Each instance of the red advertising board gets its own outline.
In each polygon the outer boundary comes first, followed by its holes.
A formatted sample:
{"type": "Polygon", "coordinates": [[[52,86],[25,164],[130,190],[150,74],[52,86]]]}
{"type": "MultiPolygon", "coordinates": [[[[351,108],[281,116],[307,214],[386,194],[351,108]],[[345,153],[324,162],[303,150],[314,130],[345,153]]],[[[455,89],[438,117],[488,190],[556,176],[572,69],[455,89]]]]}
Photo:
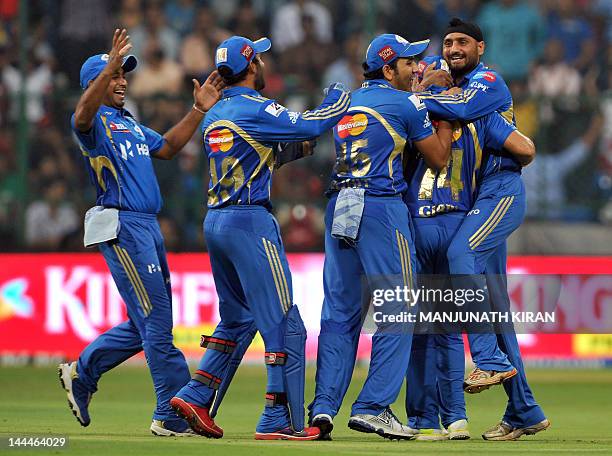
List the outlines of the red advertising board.
{"type": "MultiPolygon", "coordinates": [[[[57,355],[72,359],[91,341],[104,331],[126,319],[124,306],[101,255],[93,254],[0,254],[0,355],[57,355]]],[[[572,299],[580,299],[580,315],[572,315],[569,308],[562,308],[559,332],[602,332],[597,326],[612,302],[611,282],[598,280],[598,275],[612,273],[612,257],[511,257],[508,264],[509,274],[582,274],[576,278],[568,276],[563,285],[572,289],[572,299]]],[[[189,356],[199,356],[203,351],[198,347],[200,334],[210,334],[218,320],[218,302],[207,254],[176,254],[168,256],[172,274],[173,310],[175,326],[175,342],[189,356]]],[[[308,332],[307,352],[309,359],[314,359],[323,297],[322,278],[323,254],[288,254],[293,277],[294,301],[299,307],[308,332]]],[[[612,358],[612,336],[605,334],[537,334],[537,327],[533,333],[518,336],[525,357],[546,358],[612,358]]],[[[525,281],[509,278],[509,291],[512,298],[520,303],[525,281]]],[[[358,355],[367,357],[370,347],[370,337],[363,335],[358,355]]],[[[263,355],[262,341],[257,339],[249,353],[250,358],[263,355]]]]}

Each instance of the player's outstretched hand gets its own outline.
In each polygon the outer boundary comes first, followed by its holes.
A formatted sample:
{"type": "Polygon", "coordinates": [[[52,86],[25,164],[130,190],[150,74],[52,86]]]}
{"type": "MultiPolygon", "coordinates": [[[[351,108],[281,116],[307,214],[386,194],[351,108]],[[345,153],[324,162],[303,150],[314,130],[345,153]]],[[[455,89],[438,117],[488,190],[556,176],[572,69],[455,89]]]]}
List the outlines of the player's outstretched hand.
{"type": "Polygon", "coordinates": [[[132,47],[132,45],[129,41],[130,39],[126,29],[116,29],[113,36],[112,47],[108,54],[109,57],[107,65],[105,69],[110,73],[113,74],[121,68],[124,58],[132,47]]]}
{"type": "Polygon", "coordinates": [[[440,93],[440,95],[457,95],[462,93],[463,91],[461,88],[457,87],[453,87],[440,93]]]}
{"type": "Polygon", "coordinates": [[[193,95],[195,106],[199,109],[206,112],[220,99],[221,92],[225,85],[221,77],[215,69],[201,86],[196,79],[192,79],[194,86],[193,95]]]}

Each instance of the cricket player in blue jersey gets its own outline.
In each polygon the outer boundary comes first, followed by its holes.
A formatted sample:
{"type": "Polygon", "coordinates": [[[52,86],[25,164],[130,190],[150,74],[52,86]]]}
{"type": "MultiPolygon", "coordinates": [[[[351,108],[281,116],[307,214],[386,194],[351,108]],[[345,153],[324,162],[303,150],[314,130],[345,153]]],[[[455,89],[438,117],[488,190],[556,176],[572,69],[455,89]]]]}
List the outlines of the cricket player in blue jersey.
{"type": "MultiPolygon", "coordinates": [[[[524,188],[520,175],[522,161],[505,151],[484,150],[479,173],[478,196],[448,248],[449,272],[462,281],[461,288],[484,287],[484,283],[478,283],[475,274],[489,273],[487,281],[492,303],[497,310],[509,309],[509,300],[504,280],[500,280],[506,273],[506,239],[520,224],[524,216],[525,202],[524,188]]],[[[480,63],[485,47],[481,30],[477,25],[454,18],[450,23],[443,40],[443,58],[450,70],[455,91],[461,88],[460,93],[448,94],[420,93],[432,116],[447,119],[468,122],[495,111],[499,113],[508,121],[514,123],[513,104],[509,89],[499,74],[480,63]]],[[[497,334],[469,334],[472,357],[477,367],[465,381],[465,392],[474,393],[503,382],[509,401],[502,421],[484,433],[483,438],[490,440],[514,440],[525,434],[531,435],[548,428],[550,423],[535,400],[527,382],[516,336],[512,328],[496,327],[497,334]]],[[[440,70],[424,76],[423,86],[427,87],[440,74],[440,70]]]]}
{"type": "Polygon", "coordinates": [[[257,426],[255,440],[313,440],[319,437],[319,428],[304,426],[304,381],[306,332],[297,307],[293,304],[291,276],[277,223],[270,211],[270,188],[279,142],[290,141],[296,142],[314,139],[334,126],[350,106],[350,94],[335,85],[330,87],[322,104],[313,111],[293,112],[259,94],[265,85],[264,64],[259,55],[270,49],[271,43],[266,37],[254,42],[244,37],[235,36],[220,44],[216,51],[215,63],[228,88],[223,91],[222,98],[207,115],[202,127],[204,150],[210,165],[210,179],[208,195],[208,211],[203,225],[219,301],[220,322],[211,336],[202,336],[202,346],[207,349],[191,380],[170,402],[178,414],[186,418],[195,432],[209,437],[220,438],[224,432],[213,420],[241,360],[257,331],[261,334],[265,347],[265,361],[268,377],[265,408],[257,426]]]}
{"type": "MultiPolygon", "coordinates": [[[[408,180],[409,186],[405,199],[414,222],[417,264],[420,285],[435,287],[436,283],[425,284],[434,273],[442,282],[449,273],[447,250],[464,218],[476,200],[477,176],[481,163],[483,149],[508,150],[525,162],[534,155],[535,149],[531,140],[523,135],[499,114],[495,112],[467,124],[453,123],[453,141],[451,145],[451,156],[446,167],[436,174],[422,159],[418,160],[408,180]]],[[[406,411],[410,419],[409,426],[419,430],[416,440],[462,440],[470,437],[463,393],[464,358],[463,343],[459,327],[456,333],[444,328],[432,328],[429,333],[414,335],[411,360],[407,377],[406,411]],[[446,432],[439,428],[439,415],[446,432]]],[[[441,288],[447,288],[452,285],[446,281],[441,288]]]]}
{"type": "Polygon", "coordinates": [[[131,46],[126,30],[115,30],[111,52],[92,56],[81,67],[80,82],[84,90],[70,122],[97,193],[96,205],[85,216],[85,246],[97,245],[104,256],[120,294],[127,306],[128,319],[98,337],[85,348],[78,361],[58,366],[61,383],[67,393],[69,405],[80,424],[87,427],[90,423],[88,406],[100,378],[104,373],[143,350],[150,370],[157,398],[157,404],[150,429],[155,436],[193,435],[187,423],[176,415],[169,403],[172,396],[189,381],[189,371],[183,354],[173,345],[170,276],[163,240],[156,218],[163,203],[150,157],[169,160],[180,150],[194,134],[206,111],[218,100],[223,82],[215,72],[202,87],[194,80],[194,104],[188,114],[163,136],[139,123],[123,108],[128,84],[125,75],[137,66],[136,57],[127,54],[131,46]]]}
{"type": "MultiPolygon", "coordinates": [[[[418,68],[415,56],[423,52],[430,40],[410,43],[398,35],[384,34],[374,39],[367,49],[362,88],[353,93],[349,111],[334,130],[336,157],[326,214],[324,281],[324,299],[318,348],[315,398],[309,406],[311,421],[328,438],[352,377],[360,331],[363,321],[364,293],[366,306],[376,291],[414,286],[415,252],[408,211],[401,196],[406,189],[402,163],[404,148],[413,144],[435,170],[445,165],[450,151],[450,124],[442,123],[439,135],[434,131],[423,103],[414,95],[408,92],[418,68]],[[367,282],[363,290],[360,285],[364,276],[367,282]]],[[[370,368],[361,392],[352,407],[349,427],[360,432],[375,433],[390,439],[410,439],[415,436],[413,430],[399,422],[389,407],[398,396],[403,380],[395,374],[408,368],[412,335],[411,322],[399,323],[400,328],[373,318],[379,328],[373,336],[370,368]]],[[[387,315],[391,315],[402,309],[401,303],[392,303],[387,315]]]]}

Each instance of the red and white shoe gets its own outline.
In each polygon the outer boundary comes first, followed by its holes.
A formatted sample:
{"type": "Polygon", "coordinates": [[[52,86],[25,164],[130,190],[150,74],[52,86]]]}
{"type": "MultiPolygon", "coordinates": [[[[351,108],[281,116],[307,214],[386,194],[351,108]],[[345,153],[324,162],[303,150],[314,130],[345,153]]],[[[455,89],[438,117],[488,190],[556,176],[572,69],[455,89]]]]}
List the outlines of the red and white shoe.
{"type": "Polygon", "coordinates": [[[318,439],[321,431],[318,427],[307,427],[299,432],[294,431],[291,427],[288,427],[277,431],[268,433],[256,432],[254,438],[257,440],[281,440],[304,441],[309,441],[318,439]]]}
{"type": "Polygon", "coordinates": [[[217,439],[223,437],[223,429],[220,428],[209,415],[209,409],[190,403],[178,397],[173,397],[170,401],[170,405],[177,415],[186,420],[193,431],[198,434],[207,437],[217,439]]]}

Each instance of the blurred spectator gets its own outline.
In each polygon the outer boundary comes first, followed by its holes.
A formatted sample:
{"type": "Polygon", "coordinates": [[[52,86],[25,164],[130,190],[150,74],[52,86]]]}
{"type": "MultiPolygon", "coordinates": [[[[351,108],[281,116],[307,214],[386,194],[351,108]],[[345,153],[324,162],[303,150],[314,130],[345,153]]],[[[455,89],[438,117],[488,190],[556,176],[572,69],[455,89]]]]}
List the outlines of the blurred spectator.
{"type": "Polygon", "coordinates": [[[3,130],[0,135],[0,245],[7,248],[15,242],[15,222],[17,219],[17,211],[20,200],[21,183],[13,162],[13,138],[11,132],[3,130]]]}
{"type": "Polygon", "coordinates": [[[300,81],[299,85],[301,89],[310,90],[316,90],[320,85],[321,76],[322,76],[332,58],[333,50],[330,45],[327,45],[320,40],[316,33],[315,26],[315,20],[310,14],[304,14],[301,19],[304,41],[300,44],[289,47],[282,53],[281,60],[281,72],[285,75],[292,75],[300,81]]]}
{"type": "Polygon", "coordinates": [[[513,97],[513,105],[517,128],[523,133],[533,139],[535,139],[538,132],[539,125],[538,110],[538,104],[534,98],[529,96],[527,82],[523,80],[514,80],[508,84],[513,97]]]}
{"type": "Polygon", "coordinates": [[[121,3],[121,8],[118,15],[118,21],[120,27],[125,28],[129,31],[135,30],[142,22],[143,18],[141,0],[123,0],[121,3]]]}
{"type": "Polygon", "coordinates": [[[593,37],[593,31],[591,26],[585,18],[579,12],[575,0],[559,0],[552,3],[553,8],[549,14],[548,19],[548,32],[550,37],[560,40],[563,44],[565,61],[572,66],[582,72],[586,71],[592,63],[594,59],[596,46],[593,37]]]}
{"type": "Polygon", "coordinates": [[[179,94],[182,87],[184,75],[181,66],[177,63],[166,57],[162,48],[156,40],[152,40],[148,42],[145,51],[145,57],[141,67],[136,70],[129,88],[129,93],[136,98],[142,98],[156,95],[171,96],[175,96],[179,94]]]}
{"type": "Polygon", "coordinates": [[[471,21],[475,18],[479,5],[479,0],[444,0],[436,2],[435,17],[436,35],[441,35],[447,27],[450,18],[455,17],[459,17],[467,21],[471,21]]]}
{"type": "Polygon", "coordinates": [[[364,46],[362,33],[354,33],[345,40],[342,47],[343,50],[339,58],[327,67],[323,76],[322,89],[335,82],[339,82],[345,85],[349,89],[355,89],[359,87],[363,80],[363,75],[362,63],[365,59],[363,52],[364,46]]]}
{"type": "Polygon", "coordinates": [[[394,33],[400,35],[409,41],[419,41],[430,37],[434,31],[435,17],[435,3],[428,0],[404,0],[400,9],[394,4],[390,11],[390,15],[386,20],[388,33],[394,33]]]}
{"type": "Polygon", "coordinates": [[[507,80],[526,78],[531,61],[539,57],[544,43],[545,34],[544,29],[545,23],[536,9],[526,2],[515,0],[494,0],[483,7],[477,21],[483,32],[486,47],[483,60],[487,65],[492,66],[499,70],[503,77],[507,80]]]}
{"type": "Polygon", "coordinates": [[[547,97],[567,96],[572,97],[578,96],[580,92],[582,80],[579,72],[564,60],[564,49],[562,40],[552,39],[547,42],[544,52],[542,62],[537,64],[531,72],[529,83],[529,90],[533,95],[547,97]]]}
{"type": "Polygon", "coordinates": [[[44,198],[33,202],[28,206],[25,216],[25,237],[27,245],[32,248],[43,250],[57,250],[70,234],[78,231],[80,220],[72,204],[66,201],[67,189],[65,182],[61,180],[55,180],[44,189],[44,198]]]}
{"type": "Polygon", "coordinates": [[[180,39],[177,32],[166,25],[166,21],[163,10],[160,4],[156,2],[150,4],[146,10],[144,20],[140,25],[133,30],[128,30],[133,46],[131,52],[139,58],[142,57],[148,44],[152,40],[158,42],[168,59],[173,60],[177,60],[180,44],[180,39]]]}
{"type": "Polygon", "coordinates": [[[164,241],[164,245],[167,251],[176,252],[180,250],[180,236],[178,231],[176,222],[171,218],[164,215],[159,215],[158,220],[159,225],[164,241]]]}
{"type": "Polygon", "coordinates": [[[165,2],[165,7],[164,11],[169,26],[173,29],[178,32],[181,37],[186,36],[192,28],[196,11],[196,2],[193,0],[171,0],[165,2]]]}
{"type": "MultiPolygon", "coordinates": [[[[522,174],[527,196],[527,216],[541,218],[556,219],[561,218],[572,219],[576,217],[567,206],[567,194],[564,184],[565,179],[583,162],[599,138],[603,122],[601,115],[594,115],[589,126],[584,135],[558,153],[548,154],[539,151],[536,160],[529,166],[523,169],[522,174]]],[[[581,186],[581,191],[587,191],[587,186],[581,186]]]]}
{"type": "Polygon", "coordinates": [[[231,30],[233,34],[246,37],[252,40],[258,39],[263,36],[264,25],[261,20],[257,15],[252,0],[241,0],[239,6],[227,25],[229,30],[231,30]]]}
{"type": "Polygon", "coordinates": [[[221,28],[217,25],[211,12],[208,8],[200,8],[193,22],[194,26],[193,32],[186,37],[182,44],[180,56],[181,63],[188,79],[195,78],[202,79],[210,73],[214,68],[214,53],[217,46],[223,41],[231,36],[230,32],[221,28]]]}
{"type": "Polygon", "coordinates": [[[327,43],[331,42],[333,36],[332,25],[332,19],[330,13],[322,4],[317,1],[309,0],[294,0],[287,3],[278,9],[272,20],[271,33],[271,37],[275,52],[284,52],[287,48],[296,46],[304,42],[305,33],[302,19],[304,15],[312,16],[314,23],[314,33],[318,40],[323,43],[327,43]]]}
{"type": "MultiPolygon", "coordinates": [[[[37,59],[31,51],[27,61],[25,81],[25,87],[27,95],[26,110],[26,116],[28,121],[35,124],[41,122],[45,116],[46,112],[45,107],[45,95],[52,89],[52,75],[51,70],[48,65],[37,59]]],[[[6,87],[10,101],[10,118],[14,121],[19,120],[19,96],[21,91],[22,79],[19,69],[12,65],[8,64],[2,68],[2,84],[6,87]]]]}
{"type": "Polygon", "coordinates": [[[97,0],[63,0],[60,7],[59,24],[59,48],[62,52],[57,52],[60,70],[66,73],[72,87],[79,87],[79,74],[81,65],[89,56],[107,51],[111,45],[108,38],[111,33],[111,3],[97,0]]]}

